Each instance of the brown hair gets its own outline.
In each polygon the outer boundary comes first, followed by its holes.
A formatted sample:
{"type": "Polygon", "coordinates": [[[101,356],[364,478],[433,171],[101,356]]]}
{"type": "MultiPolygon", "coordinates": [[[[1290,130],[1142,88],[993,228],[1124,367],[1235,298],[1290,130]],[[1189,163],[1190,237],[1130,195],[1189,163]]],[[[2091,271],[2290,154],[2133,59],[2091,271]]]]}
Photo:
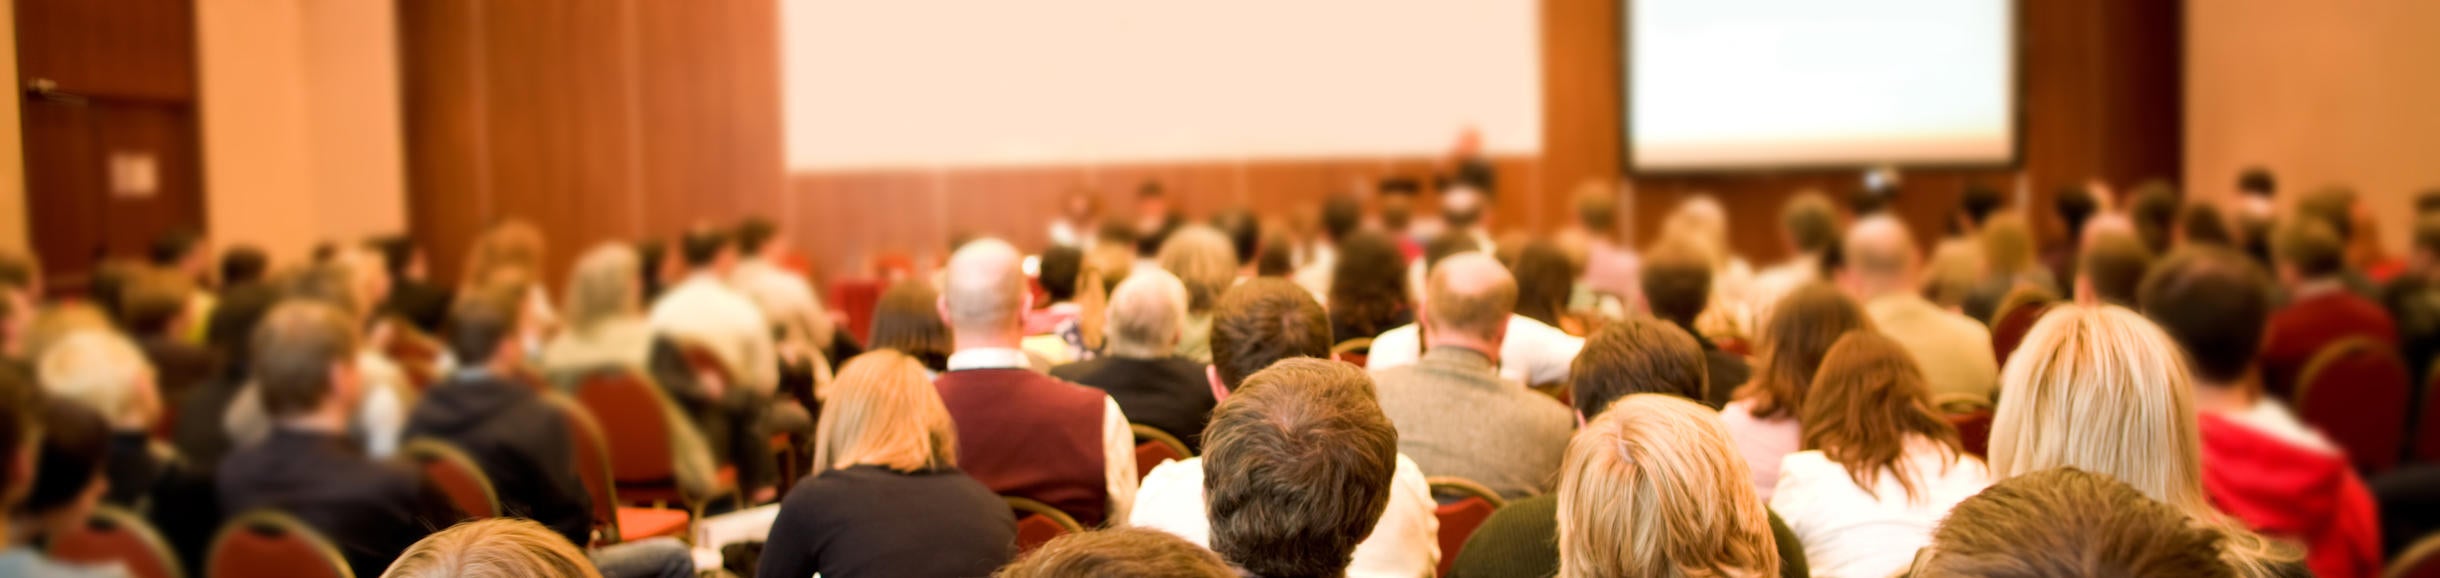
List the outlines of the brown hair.
{"type": "Polygon", "coordinates": [[[880,296],[872,312],[869,346],[874,349],[893,349],[914,357],[936,371],[945,369],[946,358],[954,350],[950,332],[937,307],[939,295],[929,284],[915,279],[894,283],[880,296]]]}
{"type": "Polygon", "coordinates": [[[451,313],[443,335],[458,363],[465,366],[483,365],[492,362],[502,344],[514,338],[519,328],[528,289],[520,284],[485,284],[459,296],[451,307],[451,313]]]}
{"type": "Polygon", "coordinates": [[[1697,401],[1706,399],[1710,387],[1706,357],[1698,342],[1680,327],[1649,317],[1634,317],[1607,325],[1589,338],[1570,366],[1572,405],[1584,416],[1596,416],[1618,399],[1632,394],[1647,393],[1674,395],[1697,401]]]}
{"type": "Polygon", "coordinates": [[[563,537],[530,520],[514,518],[490,518],[463,523],[433,534],[413,544],[382,574],[382,578],[602,578],[588,557],[563,537]]]}
{"type": "Polygon", "coordinates": [[[1224,295],[1214,310],[1211,332],[1212,365],[1224,387],[1234,390],[1256,373],[1282,360],[1294,358],[1328,358],[1334,344],[1327,315],[1307,291],[1289,282],[1277,279],[1253,279],[1224,295]]]}
{"type": "Polygon", "coordinates": [[[1361,231],[1341,239],[1337,245],[1338,253],[1329,288],[1327,312],[1334,328],[1348,328],[1352,334],[1343,337],[1351,338],[1376,336],[1402,323],[1402,317],[1411,316],[1409,300],[1406,290],[1407,261],[1394,240],[1379,232],[1361,231]]]}
{"type": "Polygon", "coordinates": [[[2197,524],[2176,508],[2150,499],[2130,486],[2111,477],[2070,468],[2059,468],[2022,475],[1999,483],[1955,506],[1933,534],[1928,556],[1914,568],[1913,576],[1973,576],[1987,578],[2030,578],[2060,576],[2180,576],[2219,578],[2237,575],[2221,557],[2223,533],[2197,524]]]}
{"type": "Polygon", "coordinates": [[[179,272],[168,270],[148,270],[135,275],[122,289],[119,298],[129,332],[137,336],[153,336],[170,330],[172,325],[186,310],[195,286],[191,278],[179,272]]]}
{"type": "Polygon", "coordinates": [[[253,362],[251,366],[265,412],[273,417],[285,417],[312,411],[334,392],[330,373],[334,364],[351,363],[357,354],[358,338],[352,318],[337,308],[322,302],[293,300],[276,306],[259,324],[252,341],[253,362]]]}
{"type": "Polygon", "coordinates": [[[542,271],[545,265],[546,247],[544,236],[539,228],[527,221],[512,218],[497,223],[478,237],[470,248],[459,283],[469,285],[481,282],[490,277],[496,269],[513,267],[534,271],[542,271]]]}
{"type": "Polygon", "coordinates": [[[1752,415],[1759,418],[1793,417],[1801,408],[1809,386],[1829,349],[1847,332],[1872,329],[1873,325],[1860,306],[1846,295],[1827,284],[1813,283],[1793,290],[1773,306],[1773,313],[1761,333],[1759,371],[1752,381],[1736,392],[1735,399],[1753,399],[1752,415]]]}
{"type": "Polygon", "coordinates": [[[1371,377],[1353,365],[1317,359],[1290,359],[1253,375],[1215,410],[1205,434],[1204,483],[1212,549],[1254,576],[1343,576],[1357,545],[1370,535],[1388,505],[1397,454],[1398,432],[1378,405],[1371,377]]]}
{"type": "Polygon", "coordinates": [[[1696,319],[1709,304],[1712,294],[1712,259],[1695,243],[1683,239],[1674,239],[1659,244],[1646,254],[1641,275],[1641,285],[1646,301],[1654,315],[1683,327],[1692,327],[1696,319]]]}
{"type": "Polygon", "coordinates": [[[1523,245],[1509,266],[1517,283],[1517,301],[1513,313],[1554,326],[1561,326],[1561,318],[1568,308],[1575,281],[1581,273],[1556,244],[1549,241],[1535,240],[1523,245]]]}
{"type": "Polygon", "coordinates": [[[2079,270],[2086,278],[2095,297],[2107,303],[2131,306],[2136,300],[2138,287],[2155,259],[2154,253],[2137,236],[2115,231],[2101,231],[2081,247],[2079,270]]]}
{"type": "Polygon", "coordinates": [[[1800,251],[1820,251],[1832,248],[1840,241],[1840,233],[1836,209],[1828,197],[1821,192],[1808,190],[1800,192],[1789,198],[1783,205],[1780,212],[1780,227],[1788,242],[1800,251]]]}
{"type": "Polygon", "coordinates": [[[1920,499],[1920,484],[1910,469],[1900,467],[1912,439],[1920,437],[1939,444],[1948,462],[1955,462],[1964,450],[1957,431],[1932,408],[1925,379],[1912,356],[1898,343],[1874,331],[1863,330],[1848,332],[1829,349],[1799,414],[1802,448],[1821,451],[1829,459],[1843,466],[1860,489],[1873,493],[1872,484],[1884,470],[1896,478],[1910,501],[1920,499]]]}
{"type": "Polygon", "coordinates": [[[2324,221],[2300,217],[2291,219],[2275,232],[2273,245],[2278,262],[2295,268],[2297,273],[2308,279],[2337,274],[2345,269],[2345,245],[2341,237],[2324,221]]]}
{"type": "Polygon", "coordinates": [[[1214,553],[1167,532],[1142,528],[1114,528],[1104,530],[1066,535],[1053,540],[996,573],[996,578],[1080,578],[1103,577],[1161,578],[1236,578],[1236,573],[1214,553]]]}

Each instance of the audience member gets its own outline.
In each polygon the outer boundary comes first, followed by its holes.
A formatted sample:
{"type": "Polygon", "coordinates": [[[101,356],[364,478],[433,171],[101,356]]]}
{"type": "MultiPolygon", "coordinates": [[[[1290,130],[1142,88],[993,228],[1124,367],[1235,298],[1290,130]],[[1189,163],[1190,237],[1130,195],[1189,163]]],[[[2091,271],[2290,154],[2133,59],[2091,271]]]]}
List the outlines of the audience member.
{"type": "Polygon", "coordinates": [[[473,287],[491,281],[494,275],[504,270],[522,270],[529,273],[546,270],[547,247],[545,238],[540,229],[532,223],[521,219],[511,218],[495,222],[472,241],[458,281],[462,287],[473,287]]]}
{"type": "MultiPolygon", "coordinates": [[[[1327,359],[1332,342],[1323,308],[1297,286],[1259,278],[1228,292],[1214,311],[1214,364],[1206,370],[1214,395],[1224,401],[1253,375],[1281,361],[1302,358],[1327,359]]],[[[1397,455],[1389,504],[1371,534],[1355,547],[1353,562],[1346,574],[1364,578],[1405,578],[1433,573],[1439,561],[1435,506],[1425,474],[1407,456],[1397,455]]],[[[1204,457],[1160,464],[1144,478],[1142,492],[1128,524],[1170,532],[1199,545],[1211,544],[1213,525],[1205,504],[1208,490],[1204,457]]]]}
{"type": "Polygon", "coordinates": [[[1049,227],[1049,236],[1052,246],[1088,249],[1096,245],[1093,229],[1103,220],[1103,201],[1099,191],[1082,187],[1066,192],[1060,202],[1060,210],[1049,227]]]}
{"type": "Polygon", "coordinates": [[[566,391],[583,385],[585,379],[607,372],[627,372],[650,377],[672,403],[663,406],[665,423],[686,425],[668,428],[674,480],[681,494],[707,497],[716,492],[714,441],[747,434],[736,430],[730,415],[745,413],[726,406],[716,392],[707,389],[672,342],[651,330],[642,313],[637,253],[622,244],[609,243],[586,252],[575,265],[563,300],[567,327],[552,337],[541,351],[538,360],[542,376],[566,391]]]}
{"type": "Polygon", "coordinates": [[[1805,546],[1807,563],[1819,574],[1834,576],[1887,576],[1906,567],[1913,551],[1929,542],[1934,525],[1956,504],[1992,483],[1983,461],[1966,454],[1957,432],[1932,406],[1927,387],[1913,359],[1893,340],[1871,330],[1851,331],[1832,346],[1799,413],[1805,450],[1785,457],[1770,505],[1805,546]]]}
{"type": "Polygon", "coordinates": [[[1206,437],[1208,450],[1202,459],[1213,550],[1251,577],[1336,576],[1347,574],[1360,543],[1367,540],[1395,499],[1398,434],[1374,400],[1373,380],[1353,366],[1317,359],[1288,359],[1252,375],[1215,412],[1206,437]]]}
{"type": "MultiPolygon", "coordinates": [[[[1710,293],[1711,268],[1695,248],[1683,243],[1666,243],[1647,254],[1641,277],[1643,295],[1652,314],[1690,336],[1702,352],[1710,386],[1704,391],[1688,397],[1715,408],[1725,406],[1732,392],[1752,378],[1752,368],[1743,356],[1724,350],[1694,329],[1694,322],[1710,293]]],[[[1575,382],[1582,383],[1585,379],[1579,375],[1575,382]]],[[[1593,344],[1588,340],[1587,352],[1593,344]]],[[[1580,359],[1589,353],[1579,353],[1580,359]]]]}
{"type": "Polygon", "coordinates": [[[2178,191],[2164,180],[2147,180],[2137,185],[2130,193],[2126,216],[2133,224],[2136,235],[2144,247],[2153,254],[2163,254],[2170,248],[2182,200],[2178,191]]]}
{"type": "Polygon", "coordinates": [[[2156,255],[2138,235],[2112,228],[2094,227],[2088,232],[2079,261],[2080,274],[2076,281],[2076,299],[2081,303],[2132,306],[2137,298],[2137,291],[2143,277],[2155,261],[2156,255]]]}
{"type": "Polygon", "coordinates": [[[2030,473],[1997,483],[1984,492],[1956,504],[1907,575],[1932,577],[2039,578],[2078,576],[2231,578],[2237,575],[2221,557],[2223,536],[2208,527],[2196,525],[2178,508],[2150,499],[2134,488],[2111,477],[2066,467],[2030,473]]]}
{"type": "MultiPolygon", "coordinates": [[[[2416,218],[2409,264],[2385,287],[2382,303],[2396,325],[2401,342],[2400,354],[2409,366],[2409,376],[2430,376],[2435,361],[2440,361],[2440,214],[2426,212],[2416,218]]],[[[2440,199],[2440,192],[2434,192],[2435,199],[2440,199]]]]}
{"type": "Polygon", "coordinates": [[[368,243],[369,248],[377,252],[391,281],[386,300],[378,306],[379,315],[403,318],[409,325],[426,334],[438,333],[447,319],[453,295],[450,290],[430,282],[426,254],[410,235],[394,235],[376,238],[368,243]]]}
{"type": "Polygon", "coordinates": [[[2208,245],[2234,249],[2238,247],[2236,235],[2231,231],[2229,223],[2218,205],[2209,202],[2196,201],[2187,203],[2179,215],[2175,235],[2175,246],[2181,247],[2203,245],[2208,245]]]}
{"type": "Polygon", "coordinates": [[[1139,186],[1136,193],[1132,226],[1137,234],[1136,253],[1139,258],[1153,259],[1161,250],[1170,236],[1182,226],[1184,220],[1180,213],[1171,203],[1162,184],[1156,181],[1146,181],[1139,186]]]}
{"type": "Polygon", "coordinates": [[[1620,576],[1767,576],[1779,574],[1782,561],[1774,546],[1768,511],[1746,480],[1750,474],[1736,456],[1726,431],[1712,413],[1694,402],[1673,396],[1643,394],[1628,396],[1590,421],[1568,444],[1557,495],[1559,576],[1565,578],[1620,576]]]}
{"type": "MultiPolygon", "coordinates": [[[[990,490],[958,468],[960,450],[967,445],[919,361],[895,351],[875,351],[849,361],[833,384],[813,443],[815,474],[793,488],[782,502],[756,572],[763,578],[886,576],[982,576],[1006,563],[1015,555],[1016,522],[1009,508],[990,490]]],[[[965,438],[979,443],[985,439],[979,435],[965,438]]]]}
{"type": "Polygon", "coordinates": [[[2378,573],[2381,558],[2380,527],[2374,500],[2343,450],[2300,420],[2281,402],[2265,397],[2253,366],[2272,304],[2258,270],[2242,256],[2225,249],[2198,247],[2183,250],[2158,266],[2145,280],[2141,293],[2142,311],[2182,348],[2191,371],[2201,438],[2202,477],[2211,502],[2263,535],[2293,540],[2307,546],[2309,567],[2320,576],[2368,576],[2378,573]]]}
{"type": "Polygon", "coordinates": [[[669,289],[649,310],[649,325],[657,332],[701,346],[722,360],[735,383],[719,384],[714,387],[731,386],[766,396],[776,389],[779,363],[771,324],[753,298],[730,284],[738,259],[733,240],[727,232],[700,227],[685,234],[680,243],[687,278],[669,289]]]}
{"type": "Polygon", "coordinates": [[[1760,345],[1760,373],[1736,391],[1720,413],[1720,418],[1747,463],[1756,492],[1764,501],[1771,499],[1779,479],[1782,458],[1802,449],[1802,429],[1798,420],[1811,385],[1829,349],[1847,332],[1873,329],[1875,325],[1852,299],[1828,285],[1817,283],[1798,288],[1775,305],[1770,325],[1764,328],[1760,345]]]}
{"type": "Polygon", "coordinates": [[[1770,326],[1770,308],[1798,287],[1829,279],[1823,274],[1825,254],[1837,249],[1841,236],[1837,210],[1826,194],[1808,190],[1799,192],[1784,202],[1779,213],[1779,237],[1790,258],[1764,269],[1756,276],[1752,293],[1757,329],[1770,326]]]}
{"type": "Polygon", "coordinates": [[[1936,303],[1952,307],[1964,302],[1967,294],[1987,271],[1998,273],[1997,263],[1991,263],[1988,248],[1990,244],[1984,236],[1984,225],[1990,217],[2004,209],[2005,199],[1998,190],[1979,184],[1968,184],[1962,192],[1956,209],[1949,216],[1947,226],[1948,235],[1938,241],[1926,262],[1925,289],[1936,303]],[[1956,279],[1964,283],[1942,283],[1956,279]]]}
{"type": "Polygon", "coordinates": [[[293,301],[274,308],[262,322],[251,346],[253,374],[259,387],[261,406],[273,422],[268,437],[231,452],[217,471],[219,496],[227,512],[244,512],[268,507],[294,516],[333,542],[356,576],[376,576],[412,544],[461,517],[443,493],[403,466],[373,461],[345,439],[347,424],[364,386],[358,365],[358,337],[351,318],[334,306],[310,301],[293,301]]]}
{"type": "Polygon", "coordinates": [[[41,384],[53,396],[83,404],[109,421],[108,457],[104,471],[109,490],[103,496],[103,502],[144,514],[184,560],[198,563],[221,517],[209,472],[181,459],[169,445],[152,439],[167,416],[154,373],[134,343],[108,331],[90,330],[75,333],[51,348],[39,365],[41,384]]]}
{"type": "Polygon", "coordinates": [[[1237,578],[1240,574],[1212,552],[1169,533],[1149,529],[1116,528],[1107,530],[1067,535],[1048,542],[1016,562],[994,574],[995,578],[1082,578],[1105,577],[1156,578],[1237,578]]]}
{"type": "MultiPolygon", "coordinates": [[[[348,436],[359,440],[367,456],[377,459],[389,458],[398,448],[413,392],[403,370],[383,352],[379,342],[386,334],[386,323],[364,317],[368,304],[381,302],[378,293],[388,287],[378,268],[371,267],[361,254],[349,251],[294,275],[289,281],[285,299],[316,301],[331,305],[361,331],[354,366],[363,379],[347,429],[348,436]]],[[[265,407],[258,383],[239,392],[221,418],[237,445],[249,445],[272,433],[276,419],[265,407]]]]}
{"type": "Polygon", "coordinates": [[[1318,295],[1326,301],[1333,335],[1343,340],[1375,337],[1391,329],[1413,323],[1414,311],[1404,287],[1402,278],[1407,267],[1395,240],[1384,234],[1366,231],[1343,238],[1336,244],[1335,269],[1330,273],[1329,292],[1318,295]]]}
{"type": "Polygon", "coordinates": [[[1637,261],[1635,253],[1626,243],[1621,208],[1623,195],[1617,183],[1601,179],[1588,179],[1577,187],[1574,196],[1575,227],[1561,231],[1556,239],[1579,273],[1579,280],[1568,305],[1568,310],[1604,319],[1624,318],[1639,300],[1636,275],[1637,261]]]}
{"type": "Polygon", "coordinates": [[[1030,302],[1017,250],[1003,242],[987,238],[961,247],[949,260],[939,307],[951,328],[957,349],[937,379],[940,394],[965,441],[959,447],[958,464],[997,494],[1034,499],[1053,506],[1089,525],[1125,519],[1137,486],[1133,436],[1126,416],[1111,395],[1031,371],[1029,358],[1017,348],[1022,338],[1021,314],[1030,302]]]}
{"type": "Polygon", "coordinates": [[[108,428],[102,416],[81,404],[61,399],[40,403],[37,418],[41,423],[39,434],[26,437],[40,440],[27,449],[34,455],[11,459],[12,481],[20,476],[32,478],[28,484],[9,483],[12,488],[23,487],[23,501],[7,500],[11,532],[0,536],[0,574],[12,576],[83,578],[127,577],[126,569],[118,565],[90,566],[49,560],[33,552],[41,543],[81,527],[100,501],[108,482],[103,473],[109,448],[108,428]]]}
{"type": "Polygon", "coordinates": [[[1376,184],[1376,206],[1378,228],[1398,241],[1402,252],[1411,260],[1421,254],[1421,233],[1419,223],[1414,222],[1417,198],[1421,193],[1421,184],[1415,179],[1408,177],[1386,177],[1376,184]]]}
{"type": "Polygon", "coordinates": [[[1713,272],[1711,285],[1712,295],[1696,326],[1700,332],[1714,339],[1744,339],[1750,337],[1754,327],[1751,308],[1747,300],[1753,274],[1748,264],[1734,255],[1730,245],[1726,212],[1716,199],[1706,194],[1700,194],[1684,199],[1663,221],[1660,239],[1695,243],[1699,252],[1709,258],[1713,272]]]}
{"type": "Polygon", "coordinates": [[[2394,323],[2380,305],[2348,289],[2342,241],[2325,222],[2308,217],[2298,217],[2283,225],[2276,236],[2277,276],[2290,297],[2288,303],[2272,315],[2265,330],[2260,356],[2262,377],[2268,393],[2285,399],[2293,395],[2307,363],[2325,347],[2351,337],[2367,337],[2394,348],[2400,343],[2394,323]]]}
{"type": "Polygon", "coordinates": [[[1990,438],[1988,457],[1992,473],[2002,479],[2059,467],[2072,467],[2118,478],[2150,497],[2185,513],[2189,518],[2226,536],[2221,556],[2246,576],[2301,575],[2302,558],[2289,548],[2254,534],[2214,508],[2205,487],[2193,387],[2177,345],[2157,327],[2131,311],[2115,306],[2061,305],[2036,322],[2007,371],[1990,438]]]}
{"type": "MultiPolygon", "coordinates": [[[[2385,264],[2375,262],[2381,255],[2366,255],[2365,241],[2371,241],[2371,252],[2378,253],[2377,239],[2372,239],[2377,233],[2369,229],[2372,220],[2365,218],[2356,191],[2344,186],[2326,186],[2298,197],[2290,220],[2317,221],[2327,225],[2340,247],[2340,269],[2332,275],[2347,290],[2368,299],[2378,299],[2378,291],[2370,267],[2385,264]]],[[[2276,258],[2288,224],[2283,222],[2281,229],[2272,231],[2272,250],[2276,258]]]]}
{"type": "Polygon", "coordinates": [[[1898,341],[1917,361],[1935,394],[1959,394],[1989,398],[1995,391],[1998,366],[1991,349],[1989,330],[1979,321],[1942,309],[1922,297],[1918,292],[1919,256],[1909,231],[1896,217],[1883,216],[1861,220],[1849,233],[1844,245],[1848,271],[1842,282],[1862,305],[1880,331],[1898,341]]]}
{"type": "MultiPolygon", "coordinates": [[[[1317,299],[1326,301],[1333,296],[1344,247],[1358,236],[1375,235],[1370,241],[1389,243],[1390,255],[1398,255],[1395,244],[1377,234],[1363,230],[1363,203],[1355,195],[1335,194],[1324,199],[1321,204],[1319,217],[1322,237],[1315,245],[1311,255],[1291,276],[1292,280],[1312,293],[1317,299]]],[[[1404,259],[1399,258],[1395,261],[1402,266],[1404,259]]]]}
{"type": "MultiPolygon", "coordinates": [[[[186,301],[186,318],[196,320],[207,320],[216,303],[216,296],[206,289],[213,286],[212,275],[214,263],[208,241],[199,230],[190,227],[180,226],[152,240],[147,255],[150,272],[161,272],[180,277],[187,281],[189,290],[186,301]]],[[[192,325],[184,338],[199,344],[203,339],[203,325],[192,325]]],[[[121,297],[120,288],[114,287],[107,296],[112,299],[121,297]]],[[[123,316],[124,311],[116,307],[110,307],[113,312],[123,316]]],[[[145,269],[130,271],[139,275],[145,269]]]]}
{"type": "Polygon", "coordinates": [[[776,224],[766,218],[750,217],[737,224],[734,234],[738,258],[728,273],[729,286],[753,300],[771,326],[782,328],[790,340],[816,352],[828,350],[835,335],[835,324],[812,285],[802,274],[791,270],[784,264],[789,248],[776,224]]]}
{"type": "Polygon", "coordinates": [[[1039,257],[1039,272],[1037,279],[1049,304],[1027,312],[1025,332],[1030,336],[1055,333],[1061,324],[1074,322],[1080,317],[1081,309],[1077,302],[1080,277],[1085,264],[1085,256],[1082,250],[1072,247],[1054,246],[1044,250],[1039,257]]]}
{"type": "Polygon", "coordinates": [[[178,454],[202,474],[209,476],[236,441],[223,420],[240,397],[252,397],[245,393],[252,382],[252,338],[262,320],[277,302],[277,293],[262,282],[225,285],[220,305],[215,307],[207,344],[220,363],[213,377],[193,388],[183,399],[164,400],[175,405],[170,416],[187,416],[172,421],[170,439],[178,454]]]}
{"type": "Polygon", "coordinates": [[[225,344],[241,344],[249,338],[252,325],[247,319],[258,319],[278,299],[278,291],[266,280],[270,262],[261,249],[250,245],[235,245],[224,252],[220,268],[221,283],[216,306],[205,320],[205,338],[202,343],[225,364],[243,365],[241,357],[228,350],[225,344]]]}
{"type": "Polygon", "coordinates": [[[1984,268],[1974,287],[1958,305],[1962,313],[1973,319],[1988,319],[1997,309],[1998,302],[2011,292],[2021,287],[2032,287],[2054,294],[2061,290],[2058,282],[2039,260],[2038,248],[2031,229],[2024,217],[2016,213],[2003,211],[1988,218],[1978,237],[1984,268]]]}
{"type": "Polygon", "coordinates": [[[194,290],[192,282],[185,277],[164,272],[153,272],[140,275],[124,288],[122,298],[127,314],[124,325],[153,371],[151,389],[158,389],[160,399],[173,401],[182,400],[199,384],[211,378],[219,361],[208,348],[190,339],[194,325],[189,305],[194,290]]]}
{"type": "Polygon", "coordinates": [[[896,282],[885,290],[878,300],[872,315],[869,341],[872,349],[892,349],[915,358],[934,374],[946,371],[948,358],[954,350],[954,344],[939,306],[940,294],[928,283],[917,279],[896,282]]]}
{"type": "Polygon", "coordinates": [[[1375,377],[1381,384],[1380,407],[1397,426],[1400,452],[1414,459],[1426,474],[1471,479],[1510,499],[1548,492],[1572,426],[1565,407],[1497,373],[1498,356],[1518,294],[1514,279],[1489,256],[1471,252],[1448,258],[1433,269],[1423,316],[1418,320],[1431,332],[1430,348],[1417,363],[1379,371],[1375,377]]]}
{"type": "Polygon", "coordinates": [[[1188,313],[1183,334],[1176,351],[1179,355],[1199,363],[1209,363],[1211,356],[1209,337],[1212,307],[1236,281],[1236,260],[1226,236],[1216,229],[1200,226],[1190,226],[1178,230],[1162,246],[1157,258],[1159,266],[1177,277],[1185,286],[1189,294],[1188,313]]]}
{"type": "Polygon", "coordinates": [[[2052,245],[2044,251],[2043,262],[2056,279],[2079,279],[2078,262],[2082,253],[2085,226],[2092,218],[2103,213],[2100,200],[2088,188],[2081,186],[2066,186],[2060,188],[2053,197],[2052,206],[2053,215],[2061,225],[2060,242],[2052,245]]]}
{"type": "Polygon", "coordinates": [[[1575,320],[1565,318],[1578,274],[1566,255],[1553,243],[1537,240],[1519,244],[1517,254],[1507,265],[1514,273],[1518,290],[1515,314],[1553,327],[1566,327],[1578,325],[1575,320]]]}
{"type": "Polygon", "coordinates": [[[585,559],[578,547],[533,521],[513,518],[494,518],[467,522],[433,534],[413,544],[382,574],[382,578],[603,578],[591,563],[585,559]]]}
{"type": "Polygon", "coordinates": [[[480,286],[458,298],[442,338],[459,363],[446,379],[428,389],[408,418],[408,438],[434,438],[464,450],[488,477],[506,516],[535,519],[574,543],[590,543],[592,513],[590,496],[577,473],[568,423],[535,390],[512,375],[523,370],[521,338],[527,327],[519,306],[525,289],[520,286],[480,286]]]}
{"type": "MultiPolygon", "coordinates": [[[[1494,360],[1500,377],[1537,387],[1554,386],[1567,381],[1569,364],[1585,341],[1551,325],[1510,313],[1494,360]]],[[[1393,328],[1378,335],[1367,353],[1366,369],[1376,372],[1416,364],[1423,356],[1427,343],[1422,337],[1422,320],[1419,315],[1418,322],[1393,328]]],[[[1442,262],[1453,256],[1476,253],[1478,246],[1465,237],[1445,236],[1434,239],[1420,263],[1410,269],[1411,293],[1419,297],[1418,312],[1428,306],[1431,295],[1425,281],[1442,262]]],[[[1484,261],[1497,265],[1486,256],[1484,261]]]]}
{"type": "Polygon", "coordinates": [[[1051,376],[1105,391],[1135,424],[1149,426],[1182,439],[1191,451],[1199,451],[1201,435],[1215,401],[1202,365],[1175,354],[1175,346],[1183,331],[1189,295],[1183,284],[1164,271],[1150,271],[1132,275],[1114,291],[1109,303],[1106,355],[1096,359],[1055,367],[1051,376]]]}

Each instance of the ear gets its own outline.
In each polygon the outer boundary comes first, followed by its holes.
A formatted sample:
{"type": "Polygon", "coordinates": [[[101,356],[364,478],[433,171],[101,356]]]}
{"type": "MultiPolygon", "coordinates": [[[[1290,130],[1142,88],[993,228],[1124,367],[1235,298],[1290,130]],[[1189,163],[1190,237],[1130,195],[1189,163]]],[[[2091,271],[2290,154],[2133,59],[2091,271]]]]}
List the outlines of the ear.
{"type": "Polygon", "coordinates": [[[1206,365],[1206,377],[1215,401],[1225,401],[1229,394],[1228,389],[1224,386],[1222,381],[1217,372],[1216,366],[1206,365]]]}
{"type": "Polygon", "coordinates": [[[936,298],[935,305],[936,313],[945,323],[950,319],[949,308],[945,295],[936,298]]]}

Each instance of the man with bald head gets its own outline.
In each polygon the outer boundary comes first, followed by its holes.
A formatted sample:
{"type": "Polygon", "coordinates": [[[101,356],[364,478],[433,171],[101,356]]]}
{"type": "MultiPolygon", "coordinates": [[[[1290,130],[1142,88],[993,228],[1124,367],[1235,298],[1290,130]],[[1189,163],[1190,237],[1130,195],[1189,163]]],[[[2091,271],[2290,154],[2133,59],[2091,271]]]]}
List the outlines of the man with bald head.
{"type": "Polygon", "coordinates": [[[1887,215],[1878,215],[1861,220],[1851,228],[1844,245],[1845,268],[1840,275],[1840,284],[1861,303],[1880,331],[1904,347],[1918,363],[1935,394],[1965,394],[1988,399],[1996,393],[1998,370],[1987,328],[1975,320],[1940,307],[1925,299],[1918,290],[1921,259],[1912,237],[1903,223],[1887,215]]]}
{"type": "Polygon", "coordinates": [[[1091,527],[1110,519],[1124,520],[1138,486],[1133,437],[1125,414],[1108,394],[1032,371],[1027,354],[1021,350],[1023,312],[1031,309],[1031,296],[1021,269],[1022,256],[1010,244],[994,239],[981,239],[960,247],[948,262],[938,307],[952,334],[956,350],[934,382],[958,432],[958,466],[999,495],[1033,499],[1051,505],[1091,527]]]}
{"type": "Polygon", "coordinates": [[[1501,376],[1497,366],[1518,294],[1515,279],[1491,255],[1464,252],[1435,265],[1427,283],[1427,300],[1417,322],[1427,328],[1427,350],[1416,363],[1377,372],[1381,405],[1400,432],[1400,451],[1414,460],[1427,475],[1461,477],[1483,484],[1508,499],[1527,497],[1550,491],[1575,422],[1567,406],[1526,388],[1525,384],[1501,376]]]}

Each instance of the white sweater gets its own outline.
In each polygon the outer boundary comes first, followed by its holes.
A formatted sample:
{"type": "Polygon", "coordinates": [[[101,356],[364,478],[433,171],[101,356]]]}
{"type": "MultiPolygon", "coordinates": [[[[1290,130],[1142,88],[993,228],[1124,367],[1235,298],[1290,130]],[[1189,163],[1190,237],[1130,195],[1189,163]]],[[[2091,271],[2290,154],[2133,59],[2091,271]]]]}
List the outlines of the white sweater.
{"type": "Polygon", "coordinates": [[[1957,503],[1982,491],[1993,482],[1984,462],[1969,456],[1952,458],[1927,439],[1915,438],[1898,466],[1911,470],[1917,483],[1919,499],[1910,500],[1895,476],[1885,470],[1872,480],[1873,488],[1869,492],[1855,484],[1847,469],[1816,450],[1788,454],[1781,464],[1779,481],[1770,501],[1770,508],[1777,513],[1804,546],[1807,563],[1814,577],[1886,577],[1907,567],[1919,549],[1929,543],[1932,530],[1957,503]]]}

